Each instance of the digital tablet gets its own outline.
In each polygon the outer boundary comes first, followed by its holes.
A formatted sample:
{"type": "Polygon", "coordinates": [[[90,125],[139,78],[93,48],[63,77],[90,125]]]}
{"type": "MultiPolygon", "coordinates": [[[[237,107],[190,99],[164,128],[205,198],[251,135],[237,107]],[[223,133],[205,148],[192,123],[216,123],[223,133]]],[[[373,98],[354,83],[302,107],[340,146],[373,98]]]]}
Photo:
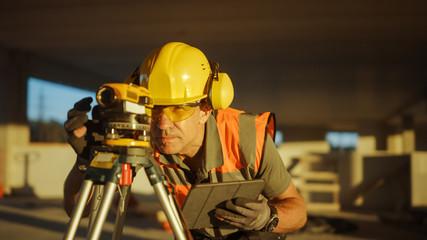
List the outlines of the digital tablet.
{"type": "Polygon", "coordinates": [[[243,197],[255,200],[261,192],[264,187],[264,180],[260,179],[255,180],[241,181],[214,183],[206,183],[193,185],[183,205],[182,210],[184,217],[185,218],[189,229],[202,228],[216,226],[220,226],[225,228],[230,225],[221,221],[214,217],[215,208],[225,203],[225,201],[238,197],[243,197]]]}

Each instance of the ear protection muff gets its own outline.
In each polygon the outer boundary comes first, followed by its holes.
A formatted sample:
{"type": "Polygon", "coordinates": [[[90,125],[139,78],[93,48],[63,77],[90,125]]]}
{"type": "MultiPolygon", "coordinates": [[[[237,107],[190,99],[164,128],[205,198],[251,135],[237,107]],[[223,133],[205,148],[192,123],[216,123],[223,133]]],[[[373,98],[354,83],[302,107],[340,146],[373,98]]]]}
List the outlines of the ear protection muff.
{"type": "Polygon", "coordinates": [[[231,80],[227,74],[220,71],[219,64],[210,62],[211,74],[209,78],[207,83],[208,91],[208,95],[207,99],[209,104],[214,110],[227,108],[231,103],[234,97],[234,89],[231,80]]]}

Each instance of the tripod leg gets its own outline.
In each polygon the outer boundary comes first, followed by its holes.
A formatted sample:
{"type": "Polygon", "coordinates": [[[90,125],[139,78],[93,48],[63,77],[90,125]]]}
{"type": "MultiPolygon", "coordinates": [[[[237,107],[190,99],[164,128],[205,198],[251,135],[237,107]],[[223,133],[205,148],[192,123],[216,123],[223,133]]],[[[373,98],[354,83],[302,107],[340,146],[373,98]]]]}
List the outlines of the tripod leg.
{"type": "Polygon", "coordinates": [[[168,191],[165,186],[163,182],[159,182],[155,184],[154,183],[153,187],[156,194],[161,204],[173,231],[176,238],[176,239],[181,240],[185,240],[189,239],[188,233],[185,228],[183,224],[184,224],[183,219],[180,218],[178,213],[176,204],[171,202],[171,198],[169,198],[170,193],[168,191]]]}
{"type": "Polygon", "coordinates": [[[117,208],[117,212],[114,230],[113,235],[113,240],[120,240],[122,235],[122,232],[126,215],[130,196],[131,190],[131,185],[121,185],[120,187],[121,191],[120,200],[117,208]]]}
{"type": "Polygon", "coordinates": [[[161,204],[170,225],[177,240],[183,240],[192,239],[185,221],[175,200],[167,188],[166,184],[167,182],[163,178],[156,166],[157,165],[151,165],[145,167],[146,174],[161,204]]]}
{"type": "Polygon", "coordinates": [[[104,185],[98,184],[94,186],[94,191],[92,199],[92,206],[90,215],[89,222],[88,232],[92,231],[92,228],[98,212],[99,210],[100,205],[104,190],[104,185]]]}
{"type": "Polygon", "coordinates": [[[104,195],[101,202],[100,208],[93,224],[93,226],[87,237],[87,239],[93,240],[97,240],[100,236],[102,231],[102,228],[108,214],[109,209],[111,205],[117,185],[116,183],[108,182],[106,184],[104,195]]]}
{"type": "Polygon", "coordinates": [[[66,231],[66,235],[64,236],[64,240],[69,240],[74,239],[74,237],[76,233],[78,227],[84,210],[87,203],[87,201],[91,192],[93,184],[93,181],[89,180],[85,180],[82,186],[76,203],[73,210],[71,218],[66,231]]]}

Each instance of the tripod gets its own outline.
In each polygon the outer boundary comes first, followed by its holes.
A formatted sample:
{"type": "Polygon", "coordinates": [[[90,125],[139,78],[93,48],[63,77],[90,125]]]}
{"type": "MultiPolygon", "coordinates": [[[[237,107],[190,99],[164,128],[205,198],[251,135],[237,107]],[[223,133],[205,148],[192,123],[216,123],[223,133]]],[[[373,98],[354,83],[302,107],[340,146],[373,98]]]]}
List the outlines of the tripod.
{"type": "MultiPolygon", "coordinates": [[[[167,188],[167,181],[150,158],[151,155],[146,148],[142,147],[114,146],[94,146],[91,151],[93,157],[90,165],[87,169],[84,177],[84,181],[82,185],[69,222],[65,235],[63,239],[68,240],[74,239],[78,227],[86,204],[92,191],[92,187],[95,185],[92,203],[92,208],[89,220],[89,225],[87,239],[96,240],[99,238],[116,190],[119,185],[120,198],[113,235],[113,239],[117,240],[121,238],[131,187],[133,175],[133,170],[137,167],[143,167],[152,186],[159,200],[172,229],[176,239],[181,240],[192,239],[180,210],[176,203],[175,199],[167,188]]],[[[139,170],[135,169],[135,174],[139,170]]]]}

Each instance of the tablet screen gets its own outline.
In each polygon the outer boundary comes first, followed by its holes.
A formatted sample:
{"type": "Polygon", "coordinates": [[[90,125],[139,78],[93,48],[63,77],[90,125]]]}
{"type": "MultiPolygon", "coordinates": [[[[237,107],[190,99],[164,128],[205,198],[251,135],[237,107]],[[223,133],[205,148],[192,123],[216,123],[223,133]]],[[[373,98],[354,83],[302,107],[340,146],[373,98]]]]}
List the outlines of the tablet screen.
{"type": "Polygon", "coordinates": [[[250,199],[256,199],[264,187],[264,181],[261,179],[241,181],[214,183],[206,183],[193,185],[183,205],[182,210],[184,216],[190,229],[218,226],[224,227],[231,226],[221,221],[214,217],[214,212],[216,207],[221,205],[226,201],[238,197],[242,197],[250,199]]]}

